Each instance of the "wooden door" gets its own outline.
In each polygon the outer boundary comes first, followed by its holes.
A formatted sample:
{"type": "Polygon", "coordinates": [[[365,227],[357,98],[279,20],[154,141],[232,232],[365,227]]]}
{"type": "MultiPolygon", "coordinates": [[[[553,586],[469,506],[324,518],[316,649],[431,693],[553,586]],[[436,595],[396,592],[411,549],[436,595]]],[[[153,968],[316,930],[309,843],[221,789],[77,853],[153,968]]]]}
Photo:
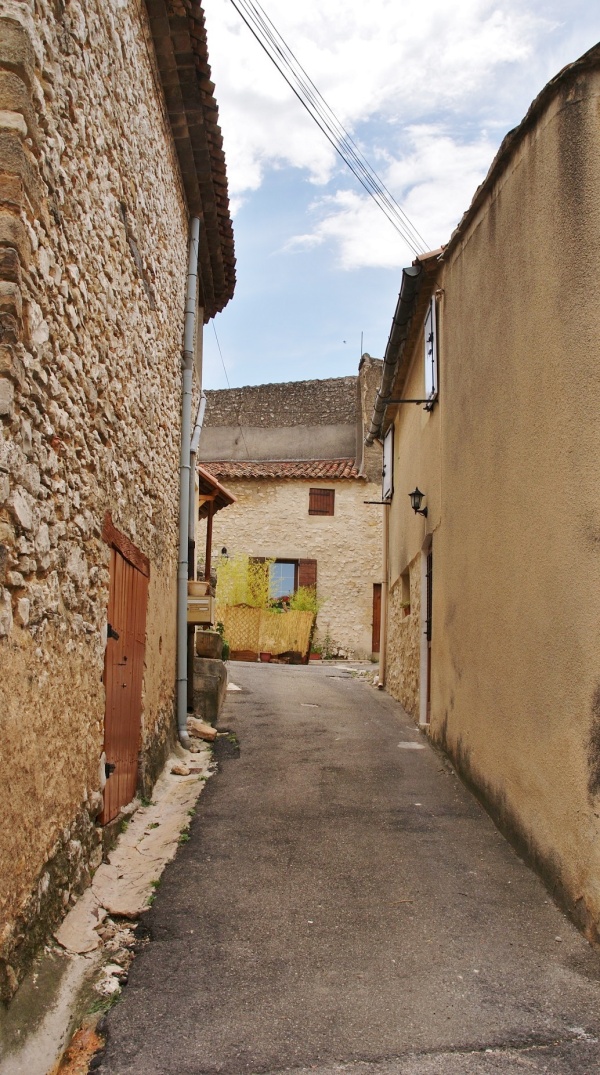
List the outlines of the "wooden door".
{"type": "Polygon", "coordinates": [[[106,697],[104,749],[106,757],[108,777],[104,791],[104,804],[99,823],[105,824],[117,816],[122,807],[132,800],[136,792],[141,719],[141,712],[148,586],[148,576],[127,560],[117,548],[111,547],[110,584],[108,614],[108,633],[106,649],[104,678],[106,697]]]}
{"type": "Polygon", "coordinates": [[[381,620],[381,606],[382,584],[373,584],[373,606],[372,629],[372,654],[379,654],[380,650],[381,620]]]}

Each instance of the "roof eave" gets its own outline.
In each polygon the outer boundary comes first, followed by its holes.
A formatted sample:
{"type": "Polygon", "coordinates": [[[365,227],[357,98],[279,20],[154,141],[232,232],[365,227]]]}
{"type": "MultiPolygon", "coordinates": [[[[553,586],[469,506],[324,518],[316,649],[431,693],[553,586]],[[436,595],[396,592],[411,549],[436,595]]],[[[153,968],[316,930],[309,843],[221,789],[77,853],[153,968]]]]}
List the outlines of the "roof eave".
{"type": "Polygon", "coordinates": [[[184,14],[174,0],[145,0],[150,28],[167,111],[190,215],[200,217],[202,222],[199,257],[205,321],[221,311],[233,295],[235,284],[235,259],[232,220],[230,215],[223,141],[218,122],[218,110],[211,79],[203,11],[200,0],[186,0],[184,14]]]}

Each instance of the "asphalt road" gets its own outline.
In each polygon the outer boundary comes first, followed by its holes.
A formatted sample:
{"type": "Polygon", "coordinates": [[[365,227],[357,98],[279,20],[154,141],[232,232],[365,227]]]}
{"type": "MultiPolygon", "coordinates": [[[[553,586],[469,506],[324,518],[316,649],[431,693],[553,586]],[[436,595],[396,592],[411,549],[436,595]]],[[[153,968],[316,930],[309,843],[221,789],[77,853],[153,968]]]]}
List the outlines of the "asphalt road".
{"type": "Polygon", "coordinates": [[[108,1017],[109,1037],[101,1068],[104,1075],[176,1075],[274,1073],[293,1068],[300,1075],[466,1075],[522,1072],[597,1075],[600,1065],[600,959],[554,905],[542,885],[497,832],[485,813],[393,700],[338,668],[231,664],[230,677],[244,689],[229,695],[220,724],[238,735],[240,753],[227,738],[220,741],[230,753],[200,799],[190,838],[167,870],[148,918],[150,940],[135,959],[123,997],[108,1017]]]}

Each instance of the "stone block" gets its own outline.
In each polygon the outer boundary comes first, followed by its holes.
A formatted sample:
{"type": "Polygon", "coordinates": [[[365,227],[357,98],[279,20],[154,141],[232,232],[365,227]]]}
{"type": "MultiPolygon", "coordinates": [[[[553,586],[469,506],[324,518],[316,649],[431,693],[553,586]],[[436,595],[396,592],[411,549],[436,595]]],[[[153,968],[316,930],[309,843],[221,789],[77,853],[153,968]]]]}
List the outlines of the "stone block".
{"type": "MultiPolygon", "coordinates": [[[[10,176],[18,178],[37,212],[41,212],[44,202],[44,188],[39,176],[37,169],[30,161],[24,149],[20,135],[14,130],[0,130],[0,161],[2,161],[2,171],[10,176]]],[[[9,187],[9,191],[13,198],[17,192],[14,187],[9,187]]],[[[44,211],[44,220],[47,220],[47,215],[44,211]]]]}
{"type": "Polygon", "coordinates": [[[28,85],[32,84],[35,59],[32,43],[24,27],[19,23],[3,16],[0,20],[0,67],[11,72],[18,74],[28,85]]]}
{"type": "Polygon", "coordinates": [[[17,601],[16,613],[15,618],[17,622],[22,628],[28,625],[30,614],[30,601],[26,598],[22,598],[17,601]]]}
{"type": "Polygon", "coordinates": [[[13,623],[11,597],[8,590],[4,590],[0,592],[0,637],[9,635],[12,629],[13,623]]]}
{"type": "Polygon", "coordinates": [[[8,378],[0,378],[0,416],[8,415],[11,413],[14,401],[14,385],[8,378]]]}
{"type": "Polygon", "coordinates": [[[227,683],[227,673],[225,663],[220,660],[196,657],[194,663],[194,711],[203,720],[214,725],[217,721],[226,695],[227,683]]]}
{"type": "Polygon", "coordinates": [[[220,660],[222,655],[223,644],[223,640],[220,634],[216,631],[208,630],[210,631],[196,631],[196,655],[199,657],[220,660]]]}
{"type": "MultiPolygon", "coordinates": [[[[0,212],[0,245],[11,247],[17,251],[20,260],[23,265],[27,264],[31,255],[31,248],[29,238],[26,230],[24,224],[11,213],[5,210],[0,212]]],[[[0,137],[0,144],[2,140],[0,137]]]]}
{"type": "Polygon", "coordinates": [[[35,121],[31,98],[27,85],[18,75],[10,71],[0,70],[0,111],[21,113],[26,120],[28,126],[35,127],[35,121]]]}
{"type": "Polygon", "coordinates": [[[31,497],[21,489],[16,489],[12,495],[10,502],[12,513],[19,525],[25,530],[31,530],[33,527],[33,513],[32,506],[33,502],[31,497]]]}
{"type": "Polygon", "coordinates": [[[19,212],[23,205],[24,197],[23,184],[19,175],[0,174],[0,206],[6,206],[14,211],[19,212]]]}
{"type": "Polygon", "coordinates": [[[22,336],[23,323],[21,314],[22,306],[22,297],[18,285],[0,280],[0,342],[8,345],[18,343],[22,336]]]}
{"type": "MultiPolygon", "coordinates": [[[[20,262],[17,250],[12,247],[4,247],[0,249],[0,282],[9,282],[15,284],[20,285],[21,281],[21,269],[20,262]]],[[[19,315],[21,306],[21,297],[19,292],[18,302],[19,304],[19,315]]]]}
{"type": "Polygon", "coordinates": [[[17,111],[11,111],[0,109],[0,129],[4,130],[15,131],[24,138],[27,137],[27,124],[23,115],[17,111]]]}

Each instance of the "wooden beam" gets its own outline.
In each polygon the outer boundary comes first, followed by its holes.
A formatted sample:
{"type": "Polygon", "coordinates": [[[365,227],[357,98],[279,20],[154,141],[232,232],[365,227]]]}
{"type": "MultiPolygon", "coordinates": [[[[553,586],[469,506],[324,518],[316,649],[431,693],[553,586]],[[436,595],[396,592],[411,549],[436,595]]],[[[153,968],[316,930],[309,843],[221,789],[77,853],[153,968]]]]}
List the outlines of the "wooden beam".
{"type": "Polygon", "coordinates": [[[211,500],[209,507],[209,513],[207,517],[206,539],[205,562],[205,580],[210,582],[211,570],[212,542],[214,508],[214,504],[211,500]]]}
{"type": "Polygon", "coordinates": [[[114,526],[110,512],[106,510],[102,532],[102,537],[105,542],[119,551],[122,556],[146,577],[150,576],[150,561],[133,543],[129,538],[114,526]]]}

